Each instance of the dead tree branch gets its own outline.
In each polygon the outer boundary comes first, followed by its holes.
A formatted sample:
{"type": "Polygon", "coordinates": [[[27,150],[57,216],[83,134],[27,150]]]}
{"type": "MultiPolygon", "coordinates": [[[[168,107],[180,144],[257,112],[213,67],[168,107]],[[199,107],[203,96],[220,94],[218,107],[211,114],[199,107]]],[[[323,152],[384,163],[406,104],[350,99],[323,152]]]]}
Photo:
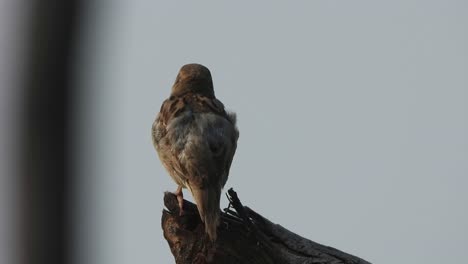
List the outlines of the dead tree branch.
{"type": "Polygon", "coordinates": [[[195,264],[213,263],[238,264],[242,263],[257,264],[285,263],[294,264],[370,264],[369,262],[331,247],[322,245],[297,235],[277,224],[271,222],[250,208],[243,206],[238,197],[236,192],[231,189],[227,191],[230,204],[221,215],[221,223],[218,229],[218,240],[214,243],[210,242],[205,234],[204,226],[199,217],[196,205],[184,200],[184,214],[180,217],[177,199],[173,193],[165,192],[164,203],[167,209],[162,212],[162,230],[177,264],[197,263],[195,264]]]}

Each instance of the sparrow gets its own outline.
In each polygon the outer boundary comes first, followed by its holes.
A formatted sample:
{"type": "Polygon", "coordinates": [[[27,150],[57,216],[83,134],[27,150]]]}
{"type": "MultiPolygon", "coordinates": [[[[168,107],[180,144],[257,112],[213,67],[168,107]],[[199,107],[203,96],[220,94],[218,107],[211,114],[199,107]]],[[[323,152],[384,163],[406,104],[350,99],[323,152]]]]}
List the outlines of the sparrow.
{"type": "Polygon", "coordinates": [[[164,101],[152,126],[152,136],[153,144],[163,165],[178,186],[176,192],[181,214],[183,214],[183,198],[182,187],[190,190],[196,203],[200,217],[204,224],[206,233],[211,241],[215,241],[217,237],[217,227],[219,223],[220,209],[220,199],[221,191],[227,181],[232,161],[236,150],[239,133],[236,124],[236,114],[225,110],[224,104],[215,97],[211,74],[208,68],[199,64],[187,64],[181,68],[172,87],[170,97],[164,101]]]}

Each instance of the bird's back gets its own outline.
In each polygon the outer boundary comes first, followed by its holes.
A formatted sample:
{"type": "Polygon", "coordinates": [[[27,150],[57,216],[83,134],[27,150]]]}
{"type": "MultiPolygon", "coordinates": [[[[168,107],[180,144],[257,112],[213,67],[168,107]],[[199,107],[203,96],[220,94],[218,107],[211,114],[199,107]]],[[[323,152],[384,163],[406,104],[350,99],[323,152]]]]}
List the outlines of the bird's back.
{"type": "Polygon", "coordinates": [[[233,157],[237,148],[238,131],[236,127],[236,116],[226,112],[222,103],[215,98],[211,98],[196,94],[189,93],[178,97],[172,96],[162,104],[161,110],[153,125],[153,142],[161,160],[171,176],[179,185],[190,189],[197,204],[201,219],[205,224],[206,231],[212,240],[216,240],[216,230],[219,220],[219,206],[221,190],[226,183],[233,157]]]}
{"type": "Polygon", "coordinates": [[[189,93],[183,96],[170,98],[163,103],[161,110],[153,126],[153,141],[163,163],[173,178],[183,186],[187,187],[187,181],[201,188],[207,185],[216,185],[223,187],[226,182],[233,156],[236,150],[238,134],[235,115],[226,112],[223,105],[219,100],[189,93]]]}

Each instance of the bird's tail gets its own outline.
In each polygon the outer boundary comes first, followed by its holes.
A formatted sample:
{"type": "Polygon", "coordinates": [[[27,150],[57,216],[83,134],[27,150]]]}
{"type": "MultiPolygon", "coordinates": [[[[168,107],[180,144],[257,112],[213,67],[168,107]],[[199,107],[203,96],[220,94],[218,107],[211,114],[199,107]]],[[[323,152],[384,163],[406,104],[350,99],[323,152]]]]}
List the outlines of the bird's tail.
{"type": "Polygon", "coordinates": [[[198,210],[201,218],[205,225],[205,231],[208,235],[211,241],[215,241],[217,237],[217,227],[219,224],[219,219],[220,211],[219,206],[220,202],[221,188],[211,187],[213,188],[207,187],[202,189],[190,188],[191,191],[197,205],[198,210]]]}

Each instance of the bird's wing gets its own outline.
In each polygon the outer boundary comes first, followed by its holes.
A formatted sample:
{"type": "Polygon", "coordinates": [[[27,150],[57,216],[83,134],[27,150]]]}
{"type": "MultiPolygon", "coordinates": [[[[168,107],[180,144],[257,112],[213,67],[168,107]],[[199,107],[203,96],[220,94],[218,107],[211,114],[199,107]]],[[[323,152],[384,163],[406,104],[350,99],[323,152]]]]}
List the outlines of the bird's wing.
{"type": "MultiPolygon", "coordinates": [[[[164,101],[152,127],[152,136],[153,144],[158,153],[159,156],[162,163],[172,177],[179,185],[184,186],[186,185],[186,181],[185,176],[187,173],[184,167],[178,159],[178,155],[182,151],[185,144],[186,138],[182,132],[182,128],[173,125],[175,119],[181,116],[185,110],[186,106],[182,98],[175,97],[171,97],[164,101]]],[[[177,122],[183,124],[185,120],[178,119],[177,122]]],[[[183,130],[186,131],[187,127],[183,130]]]]}
{"type": "Polygon", "coordinates": [[[195,95],[186,101],[193,114],[194,125],[190,128],[189,139],[179,155],[180,160],[186,168],[192,185],[198,188],[203,188],[207,185],[214,186],[222,188],[226,182],[230,167],[237,145],[238,131],[236,127],[236,123],[235,115],[231,114],[227,114],[222,103],[215,98],[210,98],[199,95],[195,95]]]}
{"type": "Polygon", "coordinates": [[[234,130],[231,134],[230,139],[232,143],[231,147],[226,153],[225,161],[224,166],[224,177],[222,181],[223,188],[228,178],[230,169],[232,162],[234,156],[237,148],[237,143],[239,136],[239,132],[236,124],[237,118],[236,119],[236,114],[232,112],[227,112],[227,119],[231,122],[229,123],[233,124],[234,130]]]}

